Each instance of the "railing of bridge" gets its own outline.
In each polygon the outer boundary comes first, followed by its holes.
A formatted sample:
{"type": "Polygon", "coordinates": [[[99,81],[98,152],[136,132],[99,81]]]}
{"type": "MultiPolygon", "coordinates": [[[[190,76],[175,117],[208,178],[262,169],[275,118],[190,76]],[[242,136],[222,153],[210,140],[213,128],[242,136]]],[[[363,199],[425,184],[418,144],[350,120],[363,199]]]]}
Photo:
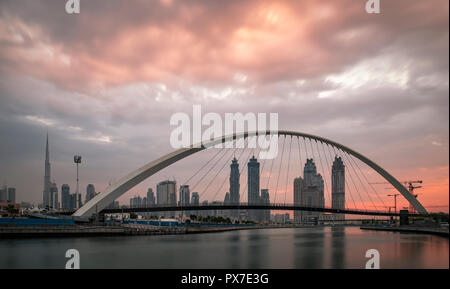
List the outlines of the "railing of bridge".
{"type": "MultiPolygon", "coordinates": [[[[396,212],[377,210],[352,209],[348,208],[344,209],[338,209],[330,207],[309,207],[298,204],[286,203],[262,204],[244,202],[238,203],[240,204],[220,203],[200,204],[178,205],[156,205],[124,206],[117,208],[104,209],[101,213],[121,213],[130,212],[175,211],[185,211],[208,210],[262,210],[285,211],[297,210],[302,211],[322,212],[326,213],[343,214],[365,215],[382,216],[400,216],[400,213],[396,212]]],[[[410,216],[425,216],[415,213],[404,213],[410,216]]]]}

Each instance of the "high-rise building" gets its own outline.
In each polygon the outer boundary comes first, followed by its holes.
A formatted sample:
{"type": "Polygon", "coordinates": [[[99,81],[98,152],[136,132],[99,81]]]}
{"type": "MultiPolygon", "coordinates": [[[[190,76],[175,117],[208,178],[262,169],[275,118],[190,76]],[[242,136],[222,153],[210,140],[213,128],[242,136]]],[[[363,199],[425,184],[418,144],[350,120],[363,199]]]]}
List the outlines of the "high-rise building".
{"type": "MultiPolygon", "coordinates": [[[[191,196],[191,205],[199,205],[200,203],[200,201],[198,192],[193,192],[191,196]]],[[[199,211],[192,211],[188,213],[190,214],[188,215],[192,214],[195,215],[199,215],[199,211]]]]}
{"type": "Polygon", "coordinates": [[[16,189],[12,187],[9,187],[8,190],[8,197],[7,201],[10,203],[11,203],[15,204],[16,202],[16,189]]]}
{"type": "MultiPolygon", "coordinates": [[[[298,177],[294,179],[294,186],[293,190],[294,194],[294,205],[302,205],[303,203],[302,199],[303,195],[303,190],[305,186],[303,178],[299,177],[298,177]]],[[[294,213],[294,223],[301,223],[302,219],[302,211],[295,210],[294,213]]]]}
{"type": "MultiPolygon", "coordinates": [[[[212,210],[201,210],[200,212],[199,210],[199,215],[203,216],[204,217],[212,216],[212,210]]],[[[203,206],[208,206],[209,204],[208,200],[204,200],[201,204],[203,206]]]]}
{"type": "MultiPolygon", "coordinates": [[[[345,166],[341,158],[336,156],[332,166],[332,174],[331,178],[332,188],[332,209],[340,209],[345,210],[345,166]]],[[[334,214],[334,220],[345,220],[345,215],[343,214],[334,214]]]]}
{"type": "MultiPolygon", "coordinates": [[[[186,206],[190,204],[190,192],[189,185],[181,185],[179,191],[179,202],[178,202],[180,206],[186,206]]],[[[188,216],[190,215],[190,211],[181,211],[181,215],[188,216]]]]}
{"type": "MultiPolygon", "coordinates": [[[[230,203],[233,204],[238,204],[240,200],[240,177],[239,166],[238,162],[236,158],[233,158],[230,168],[231,169],[229,181],[230,185],[229,191],[230,195],[230,203]]],[[[230,214],[232,218],[238,219],[239,214],[238,210],[231,210],[230,214]]]]}
{"type": "Polygon", "coordinates": [[[51,168],[49,158],[49,146],[48,135],[47,133],[46,141],[46,145],[45,164],[44,187],[43,192],[43,205],[44,207],[49,206],[51,205],[50,198],[50,194],[51,194],[50,190],[52,185],[51,180],[51,168]]]}
{"type": "MultiPolygon", "coordinates": [[[[77,202],[77,195],[75,192],[74,194],[70,194],[69,197],[69,208],[72,209],[76,209],[77,205],[76,206],[77,202]]],[[[79,200],[79,197],[78,198],[79,200]]]]}
{"type": "Polygon", "coordinates": [[[199,203],[200,199],[199,201],[199,196],[198,192],[193,192],[192,195],[191,199],[191,203],[194,205],[199,205],[200,201],[199,203]]]}
{"type": "Polygon", "coordinates": [[[88,184],[86,190],[86,194],[85,203],[89,202],[92,198],[94,198],[96,194],[95,187],[93,184],[88,184]]]}
{"type": "Polygon", "coordinates": [[[119,203],[118,201],[114,201],[105,208],[107,209],[115,209],[119,208],[119,203]]]}
{"type": "MultiPolygon", "coordinates": [[[[321,175],[317,173],[317,169],[313,159],[307,159],[304,169],[304,178],[299,177],[294,180],[294,204],[310,207],[323,208],[325,204],[324,201],[324,183],[323,179],[321,175]]],[[[295,211],[294,214],[294,222],[310,222],[319,219],[321,212],[301,211],[295,211]]]]}
{"type": "Polygon", "coordinates": [[[50,187],[48,208],[51,209],[59,209],[58,190],[57,185],[56,183],[52,183],[50,187]]]}
{"type": "MultiPolygon", "coordinates": [[[[176,182],[167,180],[167,181],[160,182],[157,186],[156,190],[157,200],[157,204],[160,205],[169,205],[176,206],[177,202],[176,201],[176,182]]],[[[163,214],[167,217],[173,216],[175,212],[166,212],[163,214]]]]}
{"type": "Polygon", "coordinates": [[[149,188],[147,192],[147,201],[146,205],[151,206],[155,205],[155,196],[152,188],[149,188]]]}
{"type": "MultiPolygon", "coordinates": [[[[270,199],[269,190],[267,189],[261,189],[261,199],[260,203],[265,205],[269,205],[270,203],[270,199]]],[[[261,212],[262,216],[261,221],[264,222],[270,222],[270,210],[262,210],[261,212]]]]}
{"type": "Polygon", "coordinates": [[[4,184],[4,186],[0,188],[0,202],[7,202],[8,199],[7,188],[4,184]]]}
{"type": "Polygon", "coordinates": [[[67,184],[63,184],[61,187],[61,205],[62,209],[73,209],[71,205],[70,186],[67,184]]]}
{"type": "MultiPolygon", "coordinates": [[[[248,167],[248,204],[259,204],[260,200],[260,169],[259,171],[260,165],[256,158],[254,156],[249,160],[248,167]]],[[[250,220],[255,221],[260,221],[261,212],[257,210],[249,210],[248,216],[250,220]]]]}
{"type": "Polygon", "coordinates": [[[226,192],[224,199],[224,204],[230,204],[231,202],[230,193],[228,192],[226,192]]]}
{"type": "Polygon", "coordinates": [[[182,185],[181,187],[180,185],[179,198],[179,204],[183,206],[184,205],[189,205],[190,203],[190,192],[189,185],[182,185]]]}
{"type": "Polygon", "coordinates": [[[132,198],[130,198],[130,207],[141,207],[143,205],[143,201],[141,197],[140,196],[136,196],[132,198]]]}
{"type": "MultiPolygon", "coordinates": [[[[228,192],[226,192],[224,199],[224,200],[223,204],[225,205],[229,205],[231,204],[231,200],[230,193],[228,192]]],[[[232,211],[233,210],[223,210],[223,217],[227,218],[231,217],[232,211]]]]}

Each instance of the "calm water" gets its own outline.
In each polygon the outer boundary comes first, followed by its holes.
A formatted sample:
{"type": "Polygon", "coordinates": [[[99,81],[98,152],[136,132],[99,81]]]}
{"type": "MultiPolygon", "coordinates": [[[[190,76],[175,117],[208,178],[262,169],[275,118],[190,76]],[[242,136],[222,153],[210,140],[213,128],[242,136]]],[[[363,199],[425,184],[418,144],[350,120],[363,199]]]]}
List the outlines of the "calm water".
{"type": "Polygon", "coordinates": [[[364,268],[366,260],[365,253],[367,249],[377,249],[380,253],[381,268],[449,268],[449,239],[440,237],[425,235],[367,231],[361,231],[358,227],[336,228],[317,228],[275,229],[234,231],[219,233],[187,235],[119,237],[107,237],[60,239],[0,240],[0,268],[64,268],[66,260],[65,251],[72,248],[79,250],[81,257],[81,268],[364,268]]]}

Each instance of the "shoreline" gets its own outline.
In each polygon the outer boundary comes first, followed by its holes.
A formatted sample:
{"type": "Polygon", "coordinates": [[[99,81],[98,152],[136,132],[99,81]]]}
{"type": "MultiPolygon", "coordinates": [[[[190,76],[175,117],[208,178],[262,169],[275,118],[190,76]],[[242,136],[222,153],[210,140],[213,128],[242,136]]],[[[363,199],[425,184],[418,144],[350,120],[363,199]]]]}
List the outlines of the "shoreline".
{"type": "Polygon", "coordinates": [[[289,225],[269,226],[265,225],[259,226],[237,226],[221,227],[223,226],[182,227],[164,228],[152,226],[95,226],[44,226],[22,227],[18,226],[10,227],[0,227],[0,239],[15,239],[38,238],[56,238],[79,237],[123,236],[156,235],[173,235],[192,234],[215,233],[238,230],[261,229],[297,228],[315,228],[312,226],[299,226],[289,225]]]}
{"type": "Polygon", "coordinates": [[[449,238],[449,229],[447,228],[438,228],[416,227],[392,227],[372,226],[361,226],[360,229],[362,230],[383,231],[390,232],[411,233],[427,234],[431,235],[435,235],[443,237],[449,238]]]}

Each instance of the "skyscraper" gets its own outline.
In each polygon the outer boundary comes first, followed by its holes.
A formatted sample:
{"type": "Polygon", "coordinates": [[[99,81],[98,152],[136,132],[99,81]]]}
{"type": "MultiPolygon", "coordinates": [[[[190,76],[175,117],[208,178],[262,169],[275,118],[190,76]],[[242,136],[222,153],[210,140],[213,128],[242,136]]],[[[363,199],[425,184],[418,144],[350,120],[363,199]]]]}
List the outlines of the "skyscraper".
{"type": "MultiPolygon", "coordinates": [[[[157,196],[157,204],[160,205],[169,205],[176,206],[177,202],[176,201],[176,182],[167,180],[167,181],[160,182],[157,186],[156,192],[157,196]]],[[[171,216],[174,212],[165,212],[164,214],[167,218],[167,216],[171,216]]]]}
{"type": "Polygon", "coordinates": [[[146,205],[152,206],[155,205],[155,196],[152,188],[149,188],[147,192],[147,201],[146,205]]]}
{"type": "Polygon", "coordinates": [[[191,200],[191,204],[194,205],[199,205],[199,196],[198,192],[193,192],[192,195],[191,200]]]}
{"type": "Polygon", "coordinates": [[[16,201],[16,189],[12,187],[9,187],[8,190],[8,200],[6,200],[10,203],[13,203],[13,205],[16,201]]]}
{"type": "Polygon", "coordinates": [[[136,196],[132,198],[130,198],[130,207],[140,207],[142,206],[142,202],[143,200],[140,196],[136,196]]]}
{"type": "MultiPolygon", "coordinates": [[[[303,203],[302,196],[303,198],[303,190],[305,186],[303,178],[299,177],[298,177],[294,179],[294,190],[293,188],[294,195],[294,205],[302,205],[303,203]]],[[[302,221],[302,215],[303,211],[294,210],[294,223],[301,223],[302,221]]]]}
{"type": "MultiPolygon", "coordinates": [[[[229,181],[230,183],[230,187],[229,191],[230,195],[230,203],[233,204],[238,204],[240,200],[240,177],[239,166],[238,162],[236,158],[233,158],[230,168],[231,169],[229,181]]],[[[237,219],[239,214],[238,210],[233,210],[229,213],[231,217],[237,219]]]]}
{"type": "Polygon", "coordinates": [[[46,142],[46,146],[45,165],[44,186],[43,193],[43,207],[50,206],[50,201],[49,203],[50,197],[50,189],[52,185],[51,180],[50,182],[51,174],[51,169],[49,159],[49,147],[48,134],[47,132],[46,142]]]}
{"type": "MultiPolygon", "coordinates": [[[[331,179],[332,185],[332,209],[345,209],[345,166],[341,158],[336,156],[332,166],[332,181],[331,179]]],[[[345,214],[334,214],[334,220],[345,220],[345,214]]]]}
{"type": "MultiPolygon", "coordinates": [[[[191,204],[194,205],[199,205],[200,201],[198,192],[193,192],[191,196],[191,204]]],[[[191,214],[199,216],[197,215],[199,215],[199,211],[193,211],[189,212],[189,216],[191,214]]]]}
{"type": "MultiPolygon", "coordinates": [[[[179,196],[179,205],[182,206],[186,206],[190,204],[190,192],[189,185],[182,185],[181,187],[180,185],[179,196]]],[[[181,211],[181,215],[189,216],[191,212],[187,211],[181,211]]]]}
{"type": "MultiPolygon", "coordinates": [[[[317,173],[317,169],[313,159],[307,159],[304,169],[304,178],[299,177],[294,180],[294,203],[300,205],[310,207],[323,208],[325,204],[324,201],[324,183],[323,179],[321,175],[317,173]]],[[[298,212],[294,212],[294,218],[295,222],[309,222],[319,218],[321,214],[319,212],[303,211],[298,212]]]]}
{"type": "Polygon", "coordinates": [[[58,190],[57,185],[56,183],[52,183],[50,187],[49,198],[48,202],[48,207],[51,209],[59,209],[58,190]]]}
{"type": "MultiPolygon", "coordinates": [[[[270,199],[269,190],[267,189],[261,189],[261,204],[269,205],[270,203],[270,199]]],[[[261,221],[266,222],[270,222],[270,210],[263,210],[262,212],[261,210],[262,216],[262,217],[261,221]]]]}
{"type": "Polygon", "coordinates": [[[4,186],[0,188],[0,202],[7,202],[8,199],[7,188],[5,184],[4,186]]]}
{"type": "MultiPolygon", "coordinates": [[[[259,204],[260,200],[260,169],[259,171],[260,165],[256,158],[254,156],[249,160],[248,167],[248,204],[259,204]]],[[[249,210],[249,219],[253,221],[260,221],[261,213],[257,210],[249,210]]]]}
{"type": "Polygon", "coordinates": [[[86,190],[86,194],[85,203],[89,202],[91,199],[95,197],[96,193],[95,188],[93,184],[88,184],[86,190]]]}
{"type": "Polygon", "coordinates": [[[63,184],[61,187],[61,205],[62,209],[72,209],[71,205],[70,186],[67,184],[63,184]]]}
{"type": "MultiPolygon", "coordinates": [[[[224,199],[224,200],[223,204],[225,205],[229,205],[231,204],[231,200],[230,193],[228,192],[226,192],[224,199]]],[[[227,218],[231,217],[232,213],[232,210],[223,210],[223,217],[227,218]]]]}
{"type": "Polygon", "coordinates": [[[182,205],[189,205],[190,203],[190,194],[189,185],[182,185],[181,187],[180,185],[179,198],[179,204],[182,205]]]}

